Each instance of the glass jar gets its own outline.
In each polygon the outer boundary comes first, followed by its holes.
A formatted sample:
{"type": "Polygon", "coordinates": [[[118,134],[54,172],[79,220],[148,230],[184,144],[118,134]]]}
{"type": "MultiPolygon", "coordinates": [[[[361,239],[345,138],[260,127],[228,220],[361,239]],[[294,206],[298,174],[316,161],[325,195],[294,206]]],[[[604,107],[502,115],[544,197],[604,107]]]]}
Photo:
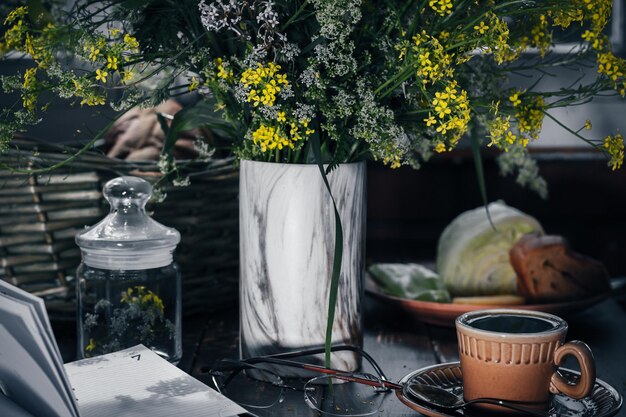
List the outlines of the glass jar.
{"type": "Polygon", "coordinates": [[[109,215],[95,225],[77,234],[76,241],[81,250],[82,262],[77,271],[77,302],[78,354],[80,358],[91,357],[142,344],[172,363],[177,363],[182,356],[181,335],[181,280],[178,268],[173,259],[173,253],[181,235],[174,229],[163,226],[149,217],[145,211],[145,205],[152,193],[152,185],[140,178],[127,176],[113,179],[105,185],[103,193],[111,207],[109,215]]]}

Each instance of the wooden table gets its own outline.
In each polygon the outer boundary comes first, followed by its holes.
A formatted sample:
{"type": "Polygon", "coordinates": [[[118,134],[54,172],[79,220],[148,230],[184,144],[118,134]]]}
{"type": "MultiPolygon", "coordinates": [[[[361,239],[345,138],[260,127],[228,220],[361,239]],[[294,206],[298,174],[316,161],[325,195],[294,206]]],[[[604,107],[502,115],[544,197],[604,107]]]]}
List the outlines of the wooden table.
{"type": "MultiPolygon", "coordinates": [[[[425,325],[404,314],[366,296],[364,317],[365,331],[364,349],[377,361],[391,380],[398,380],[411,371],[430,365],[458,360],[456,337],[454,329],[425,325]]],[[[612,385],[625,397],[626,391],[626,312],[613,300],[608,300],[598,305],[567,319],[570,327],[567,340],[580,339],[589,344],[596,358],[598,377],[612,385]]],[[[195,317],[184,332],[186,351],[180,367],[204,382],[209,383],[206,371],[216,360],[225,357],[238,358],[238,331],[237,310],[230,310],[209,318],[195,317]]],[[[291,395],[287,394],[285,401],[265,412],[254,411],[258,415],[277,416],[317,416],[304,402],[301,393],[296,392],[291,395]]],[[[413,416],[419,415],[402,404],[392,395],[387,395],[380,414],[386,416],[413,416]]],[[[626,416],[626,409],[622,409],[617,416],[626,416]]]]}
{"type": "MultiPolygon", "coordinates": [[[[453,329],[424,325],[402,312],[366,296],[364,307],[364,323],[365,327],[364,348],[379,364],[391,380],[398,380],[411,371],[430,365],[458,360],[456,337],[453,329]]],[[[613,386],[622,396],[626,396],[626,311],[612,298],[566,319],[569,324],[568,340],[579,339],[585,341],[591,348],[595,355],[598,377],[613,386]]],[[[216,313],[186,317],[183,323],[183,336],[184,355],[179,367],[205,383],[211,385],[207,371],[220,358],[238,358],[238,312],[236,307],[216,313]]],[[[282,403],[267,410],[254,412],[260,416],[318,416],[303,401],[302,392],[289,392],[282,403]]],[[[394,395],[387,395],[379,416],[413,416],[420,415],[399,402],[394,395]]],[[[73,329],[62,325],[54,327],[65,360],[73,360],[74,351],[73,329]]],[[[617,416],[626,417],[626,408],[622,408],[617,416]]],[[[568,363],[567,367],[574,367],[568,363]]]]}

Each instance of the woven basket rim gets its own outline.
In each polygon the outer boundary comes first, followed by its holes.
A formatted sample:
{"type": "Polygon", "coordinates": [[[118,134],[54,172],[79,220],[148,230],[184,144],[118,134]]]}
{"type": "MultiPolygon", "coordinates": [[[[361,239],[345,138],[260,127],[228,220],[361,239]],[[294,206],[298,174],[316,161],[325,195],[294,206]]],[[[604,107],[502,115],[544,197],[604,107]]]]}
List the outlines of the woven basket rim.
{"type": "MultiPolygon", "coordinates": [[[[38,166],[49,166],[67,160],[73,153],[81,149],[76,146],[48,142],[38,138],[22,135],[16,135],[7,151],[0,155],[0,161],[12,168],[18,168],[20,163],[38,166]],[[32,154],[35,149],[38,154],[32,154]]],[[[67,165],[67,168],[79,167],[104,170],[116,172],[129,172],[133,171],[152,172],[159,175],[158,161],[130,161],[109,157],[96,149],[88,150],[67,165]]],[[[189,176],[200,176],[219,169],[229,168],[234,171],[237,159],[234,155],[221,158],[211,158],[205,161],[191,160],[175,160],[176,164],[184,169],[185,174],[189,176]]]]}

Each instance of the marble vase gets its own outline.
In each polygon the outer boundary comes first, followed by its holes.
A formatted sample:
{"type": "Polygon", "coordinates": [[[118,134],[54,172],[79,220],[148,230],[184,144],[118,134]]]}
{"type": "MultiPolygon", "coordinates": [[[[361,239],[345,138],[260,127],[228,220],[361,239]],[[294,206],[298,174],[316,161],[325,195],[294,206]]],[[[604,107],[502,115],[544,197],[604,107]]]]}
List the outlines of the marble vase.
{"type": "MultiPolygon", "coordinates": [[[[240,353],[242,358],[324,346],[328,312],[328,300],[332,271],[335,236],[335,220],[332,202],[317,165],[287,164],[241,161],[240,177],[240,353]]],[[[339,211],[344,233],[343,256],[332,339],[333,344],[349,344],[362,346],[361,301],[363,292],[366,208],[365,201],[366,164],[362,162],[341,165],[327,176],[339,211]]],[[[331,365],[337,369],[356,370],[360,365],[360,358],[352,352],[341,352],[333,355],[331,365]]],[[[323,354],[312,359],[323,364],[323,354]]]]}

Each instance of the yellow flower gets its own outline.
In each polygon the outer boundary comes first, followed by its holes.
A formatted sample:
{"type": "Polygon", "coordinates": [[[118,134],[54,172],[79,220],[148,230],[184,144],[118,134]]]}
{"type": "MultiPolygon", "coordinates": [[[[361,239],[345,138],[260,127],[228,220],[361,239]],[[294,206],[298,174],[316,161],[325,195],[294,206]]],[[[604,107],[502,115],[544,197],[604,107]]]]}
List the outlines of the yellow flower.
{"type": "Polygon", "coordinates": [[[614,170],[618,169],[622,166],[624,158],[624,139],[620,132],[614,136],[608,135],[603,141],[603,146],[606,150],[610,157],[608,164],[614,170]]]}
{"type": "Polygon", "coordinates": [[[436,124],[437,122],[436,118],[430,114],[429,113],[429,117],[423,120],[425,121],[427,126],[429,127],[436,124]]]}
{"type": "Polygon", "coordinates": [[[93,338],[90,338],[89,343],[85,348],[86,353],[87,352],[90,352],[94,350],[96,346],[95,342],[94,342],[93,338]]]}
{"type": "Polygon", "coordinates": [[[35,99],[30,95],[26,94],[22,95],[22,102],[23,106],[27,111],[32,112],[35,110],[36,104],[35,99]]]}
{"type": "Polygon", "coordinates": [[[90,93],[84,97],[81,101],[81,106],[85,104],[89,106],[105,105],[106,101],[106,97],[102,95],[99,95],[94,93],[90,93]]]}
{"type": "Polygon", "coordinates": [[[106,83],[106,79],[108,76],[108,72],[104,70],[98,69],[96,71],[96,80],[99,80],[103,82],[104,83],[106,83]]]}
{"type": "Polygon", "coordinates": [[[511,144],[511,145],[515,143],[517,139],[517,136],[515,135],[509,130],[510,131],[507,131],[505,136],[504,138],[507,143],[511,144]]]}
{"type": "Polygon", "coordinates": [[[399,168],[402,164],[399,156],[395,155],[397,156],[395,156],[391,158],[386,158],[384,162],[385,163],[390,163],[390,168],[395,169],[399,168]]]}
{"type": "Polygon", "coordinates": [[[592,128],[592,124],[590,120],[588,119],[587,119],[584,125],[584,129],[587,130],[591,130],[592,128]]]}
{"type": "Polygon", "coordinates": [[[90,51],[89,58],[91,61],[95,61],[99,55],[101,50],[94,46],[91,46],[90,51]]]}
{"type": "Polygon", "coordinates": [[[445,152],[446,151],[446,147],[444,143],[440,142],[435,146],[434,150],[439,153],[445,152]]]}
{"type": "Polygon", "coordinates": [[[448,129],[448,124],[446,123],[442,123],[436,128],[436,132],[441,133],[439,134],[444,135],[447,133],[448,129]]]}
{"type": "Polygon", "coordinates": [[[83,89],[83,87],[79,80],[77,79],[72,79],[73,84],[76,91],[76,92],[80,93],[83,89]]]}
{"type": "Polygon", "coordinates": [[[232,70],[227,67],[229,66],[224,65],[224,62],[222,58],[216,58],[214,61],[216,65],[217,71],[217,77],[225,80],[229,80],[232,79],[234,74],[232,70]]]}
{"type": "Polygon", "coordinates": [[[109,34],[114,37],[118,35],[121,31],[119,28],[109,28],[109,34]]]}
{"type": "Polygon", "coordinates": [[[254,143],[260,146],[262,152],[269,150],[277,149],[280,150],[287,146],[293,148],[293,144],[282,131],[280,131],[277,127],[261,124],[261,126],[252,133],[252,138],[254,143]]]}
{"type": "Polygon", "coordinates": [[[597,34],[592,31],[588,30],[585,30],[585,31],[581,36],[582,39],[587,41],[590,42],[594,40],[596,38],[597,34]]]}
{"type": "Polygon", "coordinates": [[[529,134],[532,139],[537,139],[541,130],[544,116],[543,112],[545,105],[544,98],[541,96],[535,96],[526,104],[518,107],[515,117],[518,122],[518,128],[520,132],[529,134]]]}
{"type": "Polygon", "coordinates": [[[447,102],[440,100],[435,99],[432,104],[435,104],[435,111],[438,115],[440,119],[446,117],[444,116],[451,113],[451,109],[449,107],[447,102]]]}
{"type": "Polygon", "coordinates": [[[286,121],[285,112],[283,111],[279,112],[278,111],[277,117],[277,121],[280,122],[284,122],[286,121]]]}
{"type": "Polygon", "coordinates": [[[418,34],[412,37],[413,42],[412,49],[417,59],[414,62],[417,77],[419,77],[424,85],[431,83],[432,84],[446,77],[452,77],[454,73],[453,55],[447,53],[445,49],[438,39],[427,34],[425,30],[418,34]]]}
{"type": "Polygon", "coordinates": [[[256,68],[248,68],[243,72],[239,81],[243,86],[250,89],[248,92],[247,101],[251,103],[256,107],[262,104],[267,107],[272,107],[275,103],[278,94],[282,88],[281,86],[290,87],[285,74],[280,74],[278,71],[282,68],[278,65],[271,62],[266,65],[258,63],[256,68]]]}
{"type": "Polygon", "coordinates": [[[510,128],[510,116],[504,117],[499,116],[495,118],[489,125],[489,135],[491,142],[487,146],[491,147],[491,146],[495,145],[500,148],[504,147],[503,146],[502,142],[504,138],[505,134],[510,128]]]}
{"type": "Polygon", "coordinates": [[[12,10],[7,16],[4,22],[4,25],[7,25],[19,19],[21,19],[28,14],[28,10],[27,6],[21,6],[12,10]]]}
{"type": "Polygon", "coordinates": [[[37,68],[33,67],[26,70],[23,77],[24,78],[23,85],[23,86],[26,90],[35,85],[36,80],[35,76],[37,71],[37,68]]]}
{"type": "Polygon", "coordinates": [[[603,74],[610,78],[614,83],[616,90],[620,80],[622,80],[626,74],[626,61],[623,59],[615,56],[612,52],[608,51],[610,52],[600,53],[597,55],[598,69],[598,73],[603,74]]]}
{"type": "Polygon", "coordinates": [[[486,32],[489,28],[488,24],[487,26],[482,20],[479,25],[475,25],[474,28],[474,30],[479,32],[481,35],[486,33],[486,32]]]}
{"type": "Polygon", "coordinates": [[[197,77],[194,76],[193,75],[190,83],[188,89],[190,92],[196,90],[198,87],[200,83],[197,77]]]}
{"type": "Polygon", "coordinates": [[[124,37],[124,42],[128,48],[135,49],[139,48],[139,44],[135,37],[132,36],[127,33],[126,33],[124,37]]]}
{"type": "Polygon", "coordinates": [[[122,72],[122,82],[125,83],[129,82],[133,78],[134,74],[131,70],[127,70],[122,72]]]}
{"type": "Polygon", "coordinates": [[[519,98],[520,94],[524,94],[523,93],[522,91],[515,91],[509,98],[509,99],[512,103],[514,107],[516,107],[522,103],[521,99],[519,98]]]}
{"type": "Polygon", "coordinates": [[[118,58],[113,56],[108,56],[107,59],[107,67],[108,69],[117,70],[118,68],[118,58]]]}
{"type": "Polygon", "coordinates": [[[449,14],[452,12],[453,4],[453,0],[430,0],[429,5],[431,9],[438,13],[441,17],[449,14]]]}

